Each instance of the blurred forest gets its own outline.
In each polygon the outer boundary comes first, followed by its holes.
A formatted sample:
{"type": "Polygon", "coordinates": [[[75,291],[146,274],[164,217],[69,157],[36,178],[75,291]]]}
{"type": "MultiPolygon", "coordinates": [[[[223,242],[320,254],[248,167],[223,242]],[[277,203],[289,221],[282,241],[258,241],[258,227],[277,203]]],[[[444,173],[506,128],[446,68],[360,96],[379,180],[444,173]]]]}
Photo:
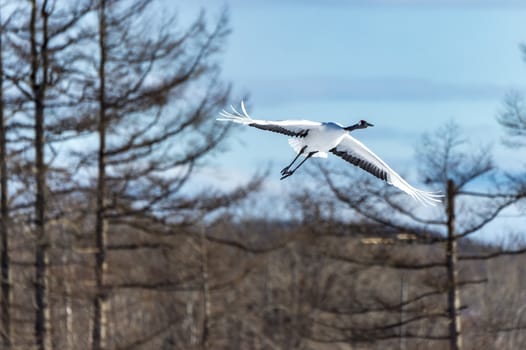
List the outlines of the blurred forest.
{"type": "MultiPolygon", "coordinates": [[[[525,216],[526,175],[497,168],[487,146],[473,146],[453,122],[422,138],[418,153],[419,172],[427,187],[445,192],[444,206],[423,209],[400,192],[361,172],[337,161],[301,174],[313,184],[279,199],[288,203],[287,221],[253,212],[263,197],[263,174],[229,191],[191,186],[191,179],[219,152],[230,131],[229,125],[214,122],[218,112],[233,99],[230,85],[220,77],[220,56],[229,32],[227,12],[215,17],[203,13],[184,26],[168,11],[159,16],[159,3],[152,0],[3,0],[0,6],[0,110],[1,250],[0,349],[500,349],[525,349],[526,345],[526,253],[523,227],[504,244],[482,243],[470,238],[502,215],[525,216]]],[[[526,105],[521,95],[509,95],[497,120],[512,152],[522,152],[526,142],[526,105]]]]}

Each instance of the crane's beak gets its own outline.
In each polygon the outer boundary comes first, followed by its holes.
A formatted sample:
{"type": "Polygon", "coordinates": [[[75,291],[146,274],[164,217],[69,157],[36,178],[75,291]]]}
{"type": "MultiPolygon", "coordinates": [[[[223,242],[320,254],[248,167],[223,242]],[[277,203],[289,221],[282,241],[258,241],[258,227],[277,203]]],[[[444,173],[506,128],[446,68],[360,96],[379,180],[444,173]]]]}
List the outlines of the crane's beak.
{"type": "Polygon", "coordinates": [[[367,126],[373,127],[375,125],[368,122],[366,122],[367,126]]]}

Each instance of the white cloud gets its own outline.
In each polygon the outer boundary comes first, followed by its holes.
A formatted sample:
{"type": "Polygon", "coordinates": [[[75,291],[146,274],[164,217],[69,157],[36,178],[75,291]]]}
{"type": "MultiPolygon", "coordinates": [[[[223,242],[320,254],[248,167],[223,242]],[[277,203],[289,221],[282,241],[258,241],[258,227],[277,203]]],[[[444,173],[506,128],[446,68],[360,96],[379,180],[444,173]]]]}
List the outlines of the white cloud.
{"type": "Polygon", "coordinates": [[[489,83],[457,84],[439,82],[425,79],[396,77],[390,78],[364,78],[360,79],[329,77],[307,77],[303,78],[290,78],[262,79],[246,81],[242,84],[244,88],[249,89],[253,98],[268,104],[277,104],[287,101],[338,100],[431,100],[476,100],[501,99],[513,86],[501,86],[489,83]]]}
{"type": "Polygon", "coordinates": [[[240,0],[231,0],[226,3],[238,6],[271,6],[289,4],[305,5],[355,7],[368,7],[385,6],[408,7],[414,7],[463,8],[526,8],[526,1],[522,0],[325,0],[322,2],[318,0],[294,0],[285,2],[276,0],[256,0],[252,1],[240,0]]]}

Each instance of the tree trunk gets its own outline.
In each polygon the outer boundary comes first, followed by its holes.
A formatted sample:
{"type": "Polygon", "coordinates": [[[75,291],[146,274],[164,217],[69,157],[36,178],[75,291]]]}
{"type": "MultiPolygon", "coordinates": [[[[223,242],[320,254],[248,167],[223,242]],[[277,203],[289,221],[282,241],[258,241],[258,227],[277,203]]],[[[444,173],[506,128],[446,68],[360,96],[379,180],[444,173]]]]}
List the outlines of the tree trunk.
{"type": "Polygon", "coordinates": [[[95,268],[96,288],[94,302],[92,345],[93,350],[105,349],[106,345],[106,314],[105,309],[106,295],[104,287],[104,276],[107,269],[106,258],[106,248],[107,234],[105,214],[105,209],[106,149],[106,128],[107,122],[106,113],[105,90],[105,65],[106,61],[105,38],[106,25],[105,10],[105,0],[101,0],[99,6],[99,48],[100,52],[99,77],[100,86],[99,89],[99,108],[98,131],[99,139],[98,162],[98,178],[96,198],[96,218],[95,233],[96,255],[95,268]]]}
{"type": "Polygon", "coordinates": [[[209,330],[211,318],[211,305],[208,275],[208,267],[206,237],[205,238],[206,230],[204,222],[201,222],[200,248],[201,262],[202,293],[203,303],[203,317],[201,339],[201,349],[205,350],[209,348],[209,330]]]}
{"type": "Polygon", "coordinates": [[[402,272],[400,279],[400,321],[399,319],[400,324],[399,345],[399,350],[406,350],[406,342],[404,322],[405,320],[405,310],[404,306],[407,299],[407,288],[406,283],[404,277],[404,272],[402,272]]]}
{"type": "Polygon", "coordinates": [[[46,209],[46,169],[44,153],[44,101],[47,82],[47,25],[48,13],[46,12],[47,4],[46,0],[42,4],[41,10],[42,22],[42,42],[38,51],[36,33],[37,11],[36,0],[32,0],[32,4],[30,23],[31,67],[31,85],[34,101],[34,116],[35,122],[34,127],[35,137],[34,141],[35,153],[35,180],[36,186],[35,211],[35,234],[36,238],[35,249],[35,296],[36,312],[34,325],[37,349],[42,350],[49,348],[49,309],[47,303],[47,273],[49,240],[46,231],[45,213],[46,209]],[[37,77],[40,69],[42,73],[41,80],[37,77]]]}
{"type": "Polygon", "coordinates": [[[447,225],[448,235],[446,251],[446,260],[448,284],[448,305],[449,327],[449,332],[450,350],[462,350],[461,325],[461,320],[459,312],[460,306],[460,298],[458,282],[458,260],[457,239],[455,233],[455,209],[454,205],[455,195],[455,185],[452,179],[448,180],[447,193],[447,225]]]}
{"type": "MultiPolygon", "coordinates": [[[[6,132],[6,126],[4,116],[3,81],[4,81],[3,58],[3,53],[2,40],[3,32],[0,32],[0,184],[1,188],[0,211],[1,218],[0,223],[0,230],[1,250],[0,254],[1,276],[1,298],[0,302],[1,312],[1,326],[2,348],[9,349],[11,345],[10,335],[10,300],[11,296],[10,285],[10,278],[8,228],[9,214],[7,196],[8,196],[7,181],[8,176],[7,167],[7,155],[6,132]]],[[[2,25],[1,17],[0,19],[0,25],[2,25]]]]}

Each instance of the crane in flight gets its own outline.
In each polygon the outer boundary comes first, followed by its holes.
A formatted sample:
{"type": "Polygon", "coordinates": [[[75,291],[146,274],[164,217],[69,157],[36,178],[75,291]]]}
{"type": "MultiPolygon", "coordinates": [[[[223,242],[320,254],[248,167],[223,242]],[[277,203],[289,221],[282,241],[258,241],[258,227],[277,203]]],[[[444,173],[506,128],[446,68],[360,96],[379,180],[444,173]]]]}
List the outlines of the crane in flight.
{"type": "Polygon", "coordinates": [[[222,121],[228,121],[246,125],[260,129],[279,133],[289,136],[289,143],[296,153],[293,161],[281,170],[281,180],[290,176],[311,157],[327,158],[329,152],[362,169],[405,192],[414,199],[428,205],[434,205],[441,202],[442,194],[420,190],[412,186],[407,182],[381,159],[362,143],[350,135],[350,131],[375,126],[364,120],[347,127],[335,122],[318,122],[306,120],[284,120],[276,121],[252,119],[247,112],[243,101],[241,101],[241,113],[231,105],[232,112],[223,110],[217,120],[222,121]],[[301,156],[305,156],[303,160],[293,168],[294,164],[301,156]]]}

